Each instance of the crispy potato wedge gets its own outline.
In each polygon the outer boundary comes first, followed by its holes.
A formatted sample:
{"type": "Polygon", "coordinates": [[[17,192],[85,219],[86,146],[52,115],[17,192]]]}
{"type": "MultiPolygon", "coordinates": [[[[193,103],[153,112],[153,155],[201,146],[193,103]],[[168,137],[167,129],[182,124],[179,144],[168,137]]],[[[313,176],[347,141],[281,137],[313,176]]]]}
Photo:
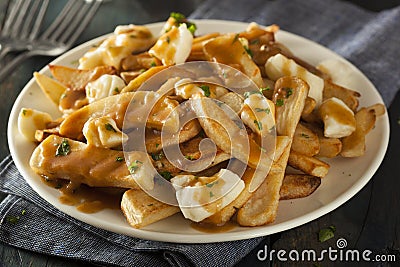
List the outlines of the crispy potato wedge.
{"type": "Polygon", "coordinates": [[[386,109],[384,105],[380,103],[372,105],[367,109],[371,110],[371,109],[375,111],[375,115],[378,117],[384,115],[386,111],[386,109]]]}
{"type": "Polygon", "coordinates": [[[153,67],[144,72],[134,79],[129,82],[129,84],[121,90],[121,93],[132,92],[136,91],[140,86],[154,75],[159,72],[167,68],[166,66],[156,66],[154,67],[153,67]]]}
{"type": "MultiPolygon", "coordinates": [[[[290,152],[290,146],[289,144],[281,156],[273,165],[278,165],[282,169],[275,171],[271,171],[263,182],[247,201],[239,210],[237,216],[238,223],[243,226],[256,226],[271,223],[275,220],[277,213],[278,205],[280,197],[280,190],[285,173],[286,167],[290,152]]],[[[290,138],[290,145],[294,134],[302,112],[308,92],[308,85],[301,79],[294,77],[282,77],[275,84],[274,100],[275,104],[281,98],[285,103],[276,107],[277,135],[285,135],[290,138]],[[291,94],[287,94],[287,87],[293,90],[291,94]]]]}
{"type": "Polygon", "coordinates": [[[56,65],[49,65],[49,68],[53,76],[61,83],[66,87],[75,90],[82,90],[85,88],[86,84],[90,82],[95,80],[104,74],[115,74],[116,70],[112,67],[108,66],[100,66],[95,68],[91,70],[86,70],[76,69],[64,66],[56,65]]]}
{"type": "Polygon", "coordinates": [[[230,93],[225,94],[218,99],[227,105],[234,111],[237,113],[239,113],[242,108],[244,104],[244,101],[242,97],[238,94],[233,92],[228,92],[230,93]]]}
{"type": "Polygon", "coordinates": [[[357,92],[338,85],[328,80],[325,80],[324,84],[323,97],[324,100],[328,99],[332,97],[335,97],[343,101],[349,108],[355,112],[356,111],[359,104],[359,100],[358,99],[361,95],[357,92]]]}
{"type": "Polygon", "coordinates": [[[121,209],[128,222],[132,227],[136,228],[140,228],[158,221],[173,215],[179,212],[181,210],[176,206],[172,206],[159,201],[153,198],[143,191],[138,189],[130,189],[125,192],[122,197],[121,204],[121,209]]]}
{"type": "Polygon", "coordinates": [[[302,171],[307,174],[319,177],[321,177],[321,178],[326,176],[328,172],[330,167],[329,164],[322,161],[314,157],[307,156],[297,152],[293,151],[291,151],[289,156],[288,163],[288,164],[294,168],[302,171]]]}
{"type": "Polygon", "coordinates": [[[302,112],[302,116],[306,116],[312,113],[314,110],[316,106],[316,102],[313,98],[309,97],[306,98],[306,99],[304,108],[302,112]]]}
{"type": "Polygon", "coordinates": [[[34,72],[34,76],[37,83],[44,93],[52,102],[58,106],[59,104],[60,99],[64,92],[66,91],[67,87],[53,79],[43,74],[36,72],[34,72]]]}
{"type": "Polygon", "coordinates": [[[123,160],[117,160],[117,158],[124,158],[123,152],[114,150],[87,145],[87,144],[58,136],[54,135],[50,135],[36,147],[30,159],[29,165],[36,173],[49,179],[62,179],[69,180],[77,184],[82,183],[94,187],[110,187],[133,188],[140,188],[132,178],[126,164],[123,160]],[[61,144],[68,148],[64,149],[60,155],[59,151],[61,144]]]}
{"type": "Polygon", "coordinates": [[[321,182],[321,178],[314,176],[310,175],[296,174],[286,174],[283,180],[282,185],[280,191],[280,200],[285,200],[306,197],[310,195],[320,186],[321,182]]]}
{"type": "Polygon", "coordinates": [[[73,139],[79,140],[83,140],[83,135],[82,130],[84,125],[89,118],[96,118],[106,116],[110,116],[116,123],[119,129],[123,129],[122,128],[124,117],[127,107],[132,99],[135,93],[130,93],[120,94],[101,99],[83,107],[67,116],[60,126],[60,135],[73,139]]]}
{"type": "Polygon", "coordinates": [[[366,147],[365,142],[365,137],[368,132],[374,127],[376,119],[375,109],[366,108],[362,108],[355,114],[356,126],[356,130],[349,136],[345,137],[341,139],[343,145],[342,150],[340,154],[344,157],[358,157],[364,155],[366,147]]]}
{"type": "Polygon", "coordinates": [[[208,61],[212,61],[229,65],[233,67],[238,69],[248,76],[259,87],[264,87],[264,83],[262,78],[260,69],[258,67],[249,56],[246,51],[242,44],[238,39],[238,37],[234,34],[227,34],[225,35],[219,36],[212,39],[204,44],[203,49],[208,61]]]}
{"type": "Polygon", "coordinates": [[[296,128],[295,134],[294,134],[291,148],[293,151],[301,153],[308,156],[313,156],[319,153],[320,148],[319,139],[316,133],[315,133],[310,129],[301,123],[299,123],[296,128]]]}
{"type": "Polygon", "coordinates": [[[315,156],[321,157],[332,158],[337,156],[341,151],[342,147],[342,143],[340,139],[338,138],[328,138],[324,136],[322,127],[318,124],[312,123],[308,123],[305,125],[315,133],[317,134],[319,141],[320,149],[317,155],[315,156]]]}

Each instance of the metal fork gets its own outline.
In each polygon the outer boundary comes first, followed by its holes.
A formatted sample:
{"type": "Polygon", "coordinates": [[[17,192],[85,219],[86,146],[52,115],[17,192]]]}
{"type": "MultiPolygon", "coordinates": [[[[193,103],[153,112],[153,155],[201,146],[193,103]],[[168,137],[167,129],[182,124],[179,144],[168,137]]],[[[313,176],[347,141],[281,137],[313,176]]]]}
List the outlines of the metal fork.
{"type": "Polygon", "coordinates": [[[12,5],[10,0],[7,5],[11,5],[10,10],[6,13],[6,17],[0,33],[0,61],[4,58],[7,53],[14,51],[20,51],[28,49],[32,42],[37,36],[49,2],[49,0],[15,0],[12,5]]]}
{"type": "Polygon", "coordinates": [[[10,72],[26,59],[35,55],[56,56],[68,50],[73,44],[91,20],[95,14],[102,1],[103,0],[69,0],[61,12],[55,20],[36,40],[32,41],[31,46],[29,50],[18,55],[3,68],[0,71],[0,81],[4,79],[10,72]]]}

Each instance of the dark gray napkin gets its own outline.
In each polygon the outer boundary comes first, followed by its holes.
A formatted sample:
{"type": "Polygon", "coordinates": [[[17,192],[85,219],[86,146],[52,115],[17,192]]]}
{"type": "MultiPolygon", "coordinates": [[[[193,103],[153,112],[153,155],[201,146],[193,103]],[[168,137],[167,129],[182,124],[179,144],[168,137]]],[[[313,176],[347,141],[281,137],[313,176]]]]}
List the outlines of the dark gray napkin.
{"type": "MultiPolygon", "coordinates": [[[[149,241],[112,233],[83,223],[60,212],[47,203],[30,188],[19,173],[9,155],[0,165],[0,191],[9,194],[0,205],[0,240],[11,245],[43,253],[87,261],[95,263],[128,266],[232,266],[243,257],[260,242],[262,238],[239,241],[210,244],[198,244],[188,245],[149,241]]],[[[282,29],[298,34],[322,44],[335,51],[351,61],[369,77],[381,93],[386,104],[390,104],[400,84],[398,77],[400,71],[399,52],[400,36],[400,7],[378,13],[368,12],[345,2],[332,0],[324,1],[313,0],[277,1],[254,0],[242,1],[230,1],[208,0],[189,17],[237,20],[250,22],[254,21],[266,25],[273,23],[280,25],[282,29]]]]}

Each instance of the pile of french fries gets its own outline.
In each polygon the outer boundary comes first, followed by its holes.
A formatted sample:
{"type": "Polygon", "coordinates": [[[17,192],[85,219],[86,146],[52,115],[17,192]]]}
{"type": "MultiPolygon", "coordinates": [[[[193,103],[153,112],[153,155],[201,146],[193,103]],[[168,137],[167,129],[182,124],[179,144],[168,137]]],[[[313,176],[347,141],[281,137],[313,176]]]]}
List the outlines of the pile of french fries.
{"type": "Polygon", "coordinates": [[[195,33],[196,25],[178,13],[173,13],[164,26],[159,36],[155,36],[144,26],[129,25],[117,27],[114,33],[79,59],[79,68],[73,68],[57,65],[49,65],[53,77],[34,72],[34,77],[45,95],[59,108],[63,115],[59,118],[52,118],[49,114],[29,108],[22,109],[18,121],[20,132],[28,139],[38,144],[30,159],[30,166],[36,173],[49,179],[63,179],[71,182],[66,186],[115,187],[126,190],[122,197],[121,209],[130,225],[136,228],[140,228],[180,212],[187,218],[199,222],[221,225],[233,219],[241,226],[259,226],[274,222],[280,200],[305,197],[313,193],[321,183],[321,179],[328,174],[330,166],[323,159],[337,157],[359,157],[365,153],[365,136],[373,129],[377,118],[386,112],[382,104],[359,108],[359,93],[336,84],[330,78],[330,74],[297,58],[282,44],[275,40],[275,33],[280,29],[275,25],[264,27],[251,23],[245,31],[237,33],[211,33],[199,36],[195,33]],[[152,188],[154,169],[162,176],[173,183],[184,180],[183,187],[200,186],[210,189],[233,156],[247,165],[244,173],[240,178],[240,186],[224,205],[210,203],[194,210],[164,203],[147,194],[143,189],[143,184],[152,188]],[[221,63],[237,69],[249,77],[260,90],[242,95],[214,85],[187,84],[181,87],[177,86],[182,78],[178,76],[170,79],[171,89],[168,94],[153,92],[137,91],[143,84],[156,74],[174,65],[194,61],[207,61],[221,63]],[[202,172],[190,173],[184,172],[169,162],[162,150],[172,144],[162,144],[160,133],[164,126],[172,127],[176,122],[166,119],[177,105],[191,99],[197,100],[191,108],[200,117],[190,122],[181,130],[178,142],[182,153],[187,159],[194,160],[200,158],[199,143],[205,138],[211,138],[218,147],[212,164],[202,172]],[[263,129],[276,130],[276,141],[270,169],[265,176],[256,178],[256,167],[268,160],[259,153],[254,158],[250,147],[250,161],[242,160],[240,153],[232,155],[231,149],[235,142],[226,135],[226,126],[240,132],[240,127],[231,122],[218,104],[208,104],[207,99],[215,99],[225,104],[241,118],[251,142],[258,144],[263,129]],[[129,159],[124,157],[123,147],[128,137],[123,130],[124,116],[132,97],[156,98],[157,102],[146,124],[146,153],[136,151],[129,159]],[[273,119],[258,121],[254,110],[268,113],[273,119]],[[268,104],[267,108],[254,105],[263,101],[268,104]],[[255,178],[259,181],[255,189],[251,185],[255,178]],[[258,97],[264,98],[259,102],[249,101],[258,97]],[[219,118],[219,124],[208,118],[219,118]]]}

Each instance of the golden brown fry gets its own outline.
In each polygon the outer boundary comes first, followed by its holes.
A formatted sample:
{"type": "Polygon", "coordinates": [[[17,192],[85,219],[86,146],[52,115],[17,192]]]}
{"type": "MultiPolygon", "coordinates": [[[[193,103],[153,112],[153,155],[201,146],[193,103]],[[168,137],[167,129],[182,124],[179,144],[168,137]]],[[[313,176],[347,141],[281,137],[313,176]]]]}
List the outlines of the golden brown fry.
{"type": "Polygon", "coordinates": [[[244,101],[242,97],[238,94],[233,92],[228,92],[230,93],[225,94],[218,99],[227,105],[234,111],[238,114],[241,110],[244,104],[244,101]]]}
{"type": "Polygon", "coordinates": [[[69,180],[75,184],[84,184],[95,187],[111,187],[134,188],[139,188],[135,181],[131,177],[127,166],[124,160],[124,155],[122,151],[119,151],[91,146],[84,143],[54,135],[50,135],[34,150],[29,163],[31,168],[39,175],[52,179],[62,179],[69,180]],[[61,154],[57,154],[58,148],[63,142],[67,144],[68,150],[63,149],[61,154]]]}
{"type": "Polygon", "coordinates": [[[324,84],[323,97],[324,100],[333,97],[335,97],[342,100],[349,108],[355,112],[356,111],[359,104],[359,100],[358,99],[361,95],[357,92],[338,85],[328,80],[325,80],[324,84]]]}
{"type": "Polygon", "coordinates": [[[298,174],[286,174],[283,180],[282,185],[280,191],[280,200],[285,200],[306,197],[310,195],[320,186],[321,182],[321,178],[314,176],[310,175],[298,174]]]}
{"type": "Polygon", "coordinates": [[[58,106],[61,97],[66,90],[67,89],[64,85],[49,77],[43,74],[36,72],[34,72],[34,76],[39,86],[47,97],[54,103],[58,106]]]}
{"type": "Polygon", "coordinates": [[[291,151],[289,156],[288,163],[292,167],[302,171],[307,174],[319,177],[321,177],[321,178],[326,176],[329,170],[330,166],[326,163],[314,157],[307,156],[297,152],[293,151],[291,151]]]}
{"type": "Polygon", "coordinates": [[[309,97],[306,98],[305,106],[302,112],[302,116],[306,116],[312,113],[316,106],[316,102],[313,98],[309,97]]]}
{"type": "Polygon", "coordinates": [[[380,103],[372,105],[367,109],[371,110],[371,109],[375,111],[375,115],[378,117],[384,115],[386,111],[386,109],[384,105],[380,103]]]}
{"type": "Polygon", "coordinates": [[[294,134],[291,148],[293,151],[301,153],[308,156],[313,156],[319,153],[320,148],[319,139],[316,133],[315,133],[310,129],[301,123],[299,123],[296,128],[295,134],[294,134]]]}
{"type": "MultiPolygon", "coordinates": [[[[255,191],[244,205],[239,210],[237,216],[238,223],[243,226],[256,226],[271,223],[275,220],[277,212],[280,195],[280,190],[285,173],[286,166],[290,151],[290,144],[285,150],[280,158],[272,165],[282,166],[276,171],[270,171],[268,175],[259,188],[255,191]]],[[[288,135],[291,141],[292,139],[301,115],[309,89],[308,85],[301,79],[294,77],[282,77],[276,82],[274,96],[274,102],[283,103],[276,106],[277,135],[288,135]],[[293,89],[290,94],[286,93],[288,88],[293,89]],[[284,100],[283,102],[278,99],[284,100]]]]}
{"type": "Polygon", "coordinates": [[[91,70],[86,70],[76,69],[64,66],[56,65],[49,65],[49,68],[53,76],[61,83],[68,88],[75,90],[84,90],[86,84],[97,79],[104,74],[115,74],[116,72],[115,68],[108,66],[100,66],[95,68],[91,70]]]}
{"type": "Polygon", "coordinates": [[[315,133],[317,134],[319,141],[320,148],[319,152],[316,156],[320,157],[324,157],[331,158],[336,157],[341,152],[342,146],[342,142],[337,138],[328,138],[324,136],[322,127],[317,124],[309,123],[305,125],[315,133]]]}
{"type": "Polygon", "coordinates": [[[136,91],[140,86],[154,75],[159,72],[167,68],[165,67],[167,66],[157,66],[153,67],[144,72],[134,79],[130,81],[128,85],[121,90],[121,93],[132,92],[136,91]]]}
{"type": "Polygon", "coordinates": [[[174,214],[180,212],[178,207],[169,205],[161,202],[153,198],[143,191],[139,189],[132,189],[128,190],[123,194],[121,204],[121,209],[128,222],[132,227],[136,228],[140,228],[171,216],[174,214]]]}
{"type": "Polygon", "coordinates": [[[362,108],[355,114],[356,124],[356,130],[349,136],[342,138],[343,148],[342,146],[341,156],[346,157],[358,157],[364,155],[366,147],[365,144],[365,137],[368,132],[374,127],[376,119],[375,109],[366,108],[362,108]]]}

